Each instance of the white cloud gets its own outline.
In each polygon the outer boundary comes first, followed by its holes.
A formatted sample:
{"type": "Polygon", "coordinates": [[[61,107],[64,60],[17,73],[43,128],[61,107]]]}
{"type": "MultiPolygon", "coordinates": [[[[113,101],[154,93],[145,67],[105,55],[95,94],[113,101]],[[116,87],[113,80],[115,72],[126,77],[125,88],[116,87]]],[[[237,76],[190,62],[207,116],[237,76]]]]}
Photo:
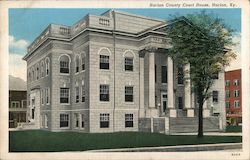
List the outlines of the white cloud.
{"type": "Polygon", "coordinates": [[[10,35],[9,38],[9,47],[11,52],[25,54],[28,46],[29,44],[30,43],[26,40],[22,39],[17,40],[14,36],[10,35]]]}
{"type": "Polygon", "coordinates": [[[23,59],[22,61],[23,55],[16,54],[12,53],[10,53],[9,56],[9,75],[11,75],[15,77],[18,77],[26,81],[27,79],[26,75],[27,71],[26,73],[27,68],[26,63],[23,59]]]}
{"type": "Polygon", "coordinates": [[[241,35],[242,34],[238,33],[236,34],[235,34],[233,38],[233,42],[236,43],[236,46],[233,47],[233,49],[237,56],[236,59],[232,60],[230,64],[230,66],[226,67],[225,71],[226,70],[227,71],[239,69],[241,68],[241,35]]]}

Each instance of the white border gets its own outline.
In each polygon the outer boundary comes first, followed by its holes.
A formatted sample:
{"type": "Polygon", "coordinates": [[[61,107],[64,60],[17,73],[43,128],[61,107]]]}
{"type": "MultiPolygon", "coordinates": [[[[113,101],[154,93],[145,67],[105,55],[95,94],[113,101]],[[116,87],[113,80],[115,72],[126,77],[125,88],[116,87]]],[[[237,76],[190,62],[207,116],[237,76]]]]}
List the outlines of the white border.
{"type": "Polygon", "coordinates": [[[1,81],[0,86],[0,99],[1,105],[0,116],[1,118],[0,123],[1,127],[0,144],[0,159],[22,159],[29,160],[38,159],[36,160],[53,159],[57,160],[66,159],[111,159],[109,160],[118,159],[159,159],[173,159],[177,160],[182,159],[202,160],[219,159],[231,160],[240,159],[249,159],[249,134],[250,136],[249,127],[249,93],[250,88],[249,83],[250,82],[249,75],[250,75],[249,68],[249,19],[249,2],[246,0],[239,1],[221,0],[207,1],[203,0],[197,1],[191,1],[189,0],[185,1],[155,0],[147,1],[139,0],[135,1],[131,0],[112,0],[104,1],[88,0],[82,1],[74,0],[68,1],[64,0],[60,1],[54,1],[0,1],[0,18],[1,22],[0,33],[0,68],[1,81]],[[224,151],[210,152],[161,152],[121,153],[97,153],[75,152],[58,152],[48,153],[44,152],[34,153],[8,153],[8,86],[8,32],[8,8],[148,8],[152,2],[155,3],[186,3],[191,2],[210,3],[214,2],[219,3],[224,3],[228,4],[233,3],[237,5],[237,7],[242,8],[242,57],[242,80],[242,106],[244,106],[243,111],[243,152],[237,152],[238,156],[233,156],[233,153],[224,151]]]}

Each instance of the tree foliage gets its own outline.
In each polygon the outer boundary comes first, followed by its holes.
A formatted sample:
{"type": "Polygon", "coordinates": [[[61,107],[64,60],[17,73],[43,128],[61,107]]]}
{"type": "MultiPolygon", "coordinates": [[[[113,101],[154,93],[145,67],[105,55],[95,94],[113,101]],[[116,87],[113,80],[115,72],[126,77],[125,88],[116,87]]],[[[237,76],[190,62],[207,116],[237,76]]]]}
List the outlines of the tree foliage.
{"type": "MultiPolygon", "coordinates": [[[[210,97],[209,89],[213,84],[215,75],[224,70],[225,66],[229,65],[230,61],[236,57],[231,48],[235,45],[232,40],[232,35],[234,31],[228,27],[223,23],[223,20],[217,17],[212,14],[207,14],[204,10],[203,12],[187,15],[186,17],[176,17],[172,20],[172,24],[168,30],[168,35],[171,39],[172,47],[170,50],[170,56],[178,63],[184,65],[188,63],[190,64],[190,78],[193,87],[196,92],[199,105],[199,120],[203,118],[202,113],[203,108],[202,108],[204,101],[210,97]]],[[[203,130],[201,134],[200,132],[201,126],[199,126],[199,136],[203,136],[203,130]]]]}

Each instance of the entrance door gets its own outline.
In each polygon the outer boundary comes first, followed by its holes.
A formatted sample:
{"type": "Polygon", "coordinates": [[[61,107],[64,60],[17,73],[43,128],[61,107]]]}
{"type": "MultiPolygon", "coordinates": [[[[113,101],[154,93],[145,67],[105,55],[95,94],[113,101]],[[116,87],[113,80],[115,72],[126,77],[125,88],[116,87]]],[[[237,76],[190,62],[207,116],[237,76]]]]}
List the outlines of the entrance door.
{"type": "Polygon", "coordinates": [[[161,105],[162,113],[165,114],[166,114],[167,106],[167,93],[163,92],[161,94],[161,105]]]}

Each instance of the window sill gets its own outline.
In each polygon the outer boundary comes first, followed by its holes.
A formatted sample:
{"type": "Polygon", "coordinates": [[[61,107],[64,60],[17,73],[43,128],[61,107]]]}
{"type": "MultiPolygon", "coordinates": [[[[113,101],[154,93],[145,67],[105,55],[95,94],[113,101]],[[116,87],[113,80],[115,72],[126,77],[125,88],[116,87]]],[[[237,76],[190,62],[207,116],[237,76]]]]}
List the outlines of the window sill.
{"type": "Polygon", "coordinates": [[[60,103],[60,105],[70,105],[70,103],[60,103]]]}
{"type": "Polygon", "coordinates": [[[105,72],[111,72],[110,69],[99,69],[100,71],[105,72]]]}
{"type": "Polygon", "coordinates": [[[179,86],[183,87],[185,85],[183,84],[177,84],[177,86],[179,86]]]}
{"type": "Polygon", "coordinates": [[[58,75],[63,76],[70,76],[70,73],[61,73],[58,75]]]}
{"type": "Polygon", "coordinates": [[[86,69],[85,70],[81,70],[80,73],[85,73],[86,69]]]}
{"type": "Polygon", "coordinates": [[[98,101],[103,104],[107,104],[111,102],[109,101],[98,101]]]}
{"type": "Polygon", "coordinates": [[[132,105],[133,104],[134,106],[135,102],[125,102],[125,105],[132,105]]]}
{"type": "Polygon", "coordinates": [[[60,129],[70,129],[70,127],[60,127],[60,129]]]}

